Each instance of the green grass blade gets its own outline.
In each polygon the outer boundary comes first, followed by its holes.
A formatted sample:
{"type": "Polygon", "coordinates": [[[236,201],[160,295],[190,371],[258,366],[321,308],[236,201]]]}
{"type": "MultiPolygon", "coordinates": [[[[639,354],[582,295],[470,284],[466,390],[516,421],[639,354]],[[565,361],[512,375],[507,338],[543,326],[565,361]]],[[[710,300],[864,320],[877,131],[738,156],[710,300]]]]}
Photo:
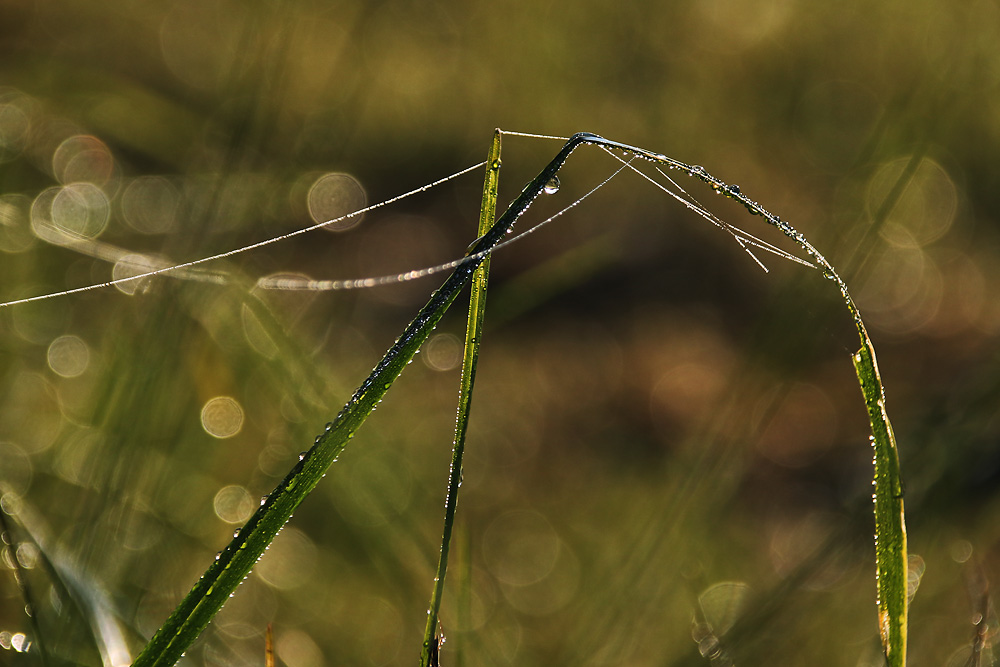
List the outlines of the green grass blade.
{"type": "MultiPolygon", "coordinates": [[[[137,667],[164,667],[174,664],[205,627],[244,578],[301,501],[312,490],[435,327],[460,290],[465,285],[576,148],[585,143],[623,150],[655,163],[685,171],[759,215],[799,244],[828,278],[836,283],[859,331],[862,345],[854,360],[871,421],[875,451],[875,501],[879,623],[887,661],[891,667],[905,665],[907,615],[907,567],[906,540],[898,457],[890,423],[884,409],[884,394],[871,342],[846,285],[831,265],[797,230],[743,194],[738,187],[728,185],[702,169],[654,153],[587,133],[572,136],[547,166],[528,184],[503,215],[475,243],[466,262],[458,266],[408,326],[311,449],[271,493],[163,625],[133,664],[137,667]]],[[[456,450],[465,430],[479,336],[471,335],[473,345],[467,344],[462,384],[462,408],[456,433],[456,450]]],[[[485,276],[483,271],[481,289],[470,308],[470,331],[480,332],[485,276]]],[[[434,621],[428,619],[430,641],[425,643],[422,659],[429,660],[436,643],[434,621]]],[[[443,548],[439,579],[441,584],[448,551],[443,548]]],[[[489,174],[481,214],[485,215],[490,188],[489,174]]],[[[499,169],[499,158],[490,162],[489,170],[499,169]]],[[[453,479],[460,479],[460,466],[453,468],[453,479]]],[[[446,533],[451,531],[453,517],[446,520],[446,533]]],[[[445,547],[450,540],[450,533],[445,535],[445,547]]]]}
{"type": "Polygon", "coordinates": [[[480,238],[468,254],[476,256],[457,267],[414,318],[333,421],[327,427],[302,459],[262,502],[259,508],[212,564],[157,632],[133,663],[133,667],[167,667],[174,664],[197,638],[255,564],[298,506],[318,482],[418,350],[491,249],[503,240],[507,232],[537,197],[573,151],[588,135],[577,135],[567,142],[556,156],[525,188],[487,233],[480,238]]]}
{"type": "MultiPolygon", "coordinates": [[[[433,667],[439,641],[437,627],[447,568],[459,490],[461,483],[464,451],[479,349],[482,337],[489,266],[488,255],[474,273],[472,280],[463,363],[460,384],[460,392],[453,451],[446,502],[443,535],[435,581],[431,597],[421,654],[421,667],[433,667]]],[[[500,167],[501,139],[500,129],[495,131],[489,154],[481,207],[478,232],[480,236],[485,235],[494,224],[500,167]]]]}
{"type": "Polygon", "coordinates": [[[858,310],[843,280],[825,257],[795,228],[742,193],[738,187],[726,184],[700,167],[691,166],[652,152],[605,139],[596,135],[584,134],[572,137],[583,142],[611,147],[640,156],[649,161],[680,170],[703,181],[719,193],[742,204],[751,214],[761,216],[804,249],[815,264],[838,288],[857,328],[862,346],[853,358],[871,423],[875,470],[874,476],[875,530],[879,626],[886,659],[889,667],[904,667],[906,658],[907,624],[907,546],[900,469],[895,439],[885,408],[884,391],[877,367],[874,349],[858,310]]]}
{"type": "Polygon", "coordinates": [[[873,346],[863,326],[858,323],[863,345],[853,359],[866,404],[873,435],[875,475],[874,479],[875,533],[879,622],[881,637],[887,662],[890,667],[903,667],[906,662],[907,616],[907,539],[904,518],[903,493],[897,449],[892,427],[885,409],[885,397],[873,346]]]}

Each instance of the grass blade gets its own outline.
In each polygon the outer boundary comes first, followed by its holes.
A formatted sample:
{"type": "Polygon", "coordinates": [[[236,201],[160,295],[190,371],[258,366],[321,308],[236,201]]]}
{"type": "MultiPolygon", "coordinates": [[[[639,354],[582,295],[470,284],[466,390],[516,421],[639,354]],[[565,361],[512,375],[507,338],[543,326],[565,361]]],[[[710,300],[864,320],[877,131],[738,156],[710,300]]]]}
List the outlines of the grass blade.
{"type": "Polygon", "coordinates": [[[508,231],[538,196],[575,148],[593,135],[575,135],[524,189],[505,212],[469,252],[469,261],[458,266],[406,328],[337,416],[317,438],[311,448],[270,494],[263,499],[258,509],[206,571],[137,657],[132,667],[167,667],[174,664],[197,638],[255,564],[298,506],[316,485],[416,353],[491,249],[502,241],[508,231]]]}
{"type": "Polygon", "coordinates": [[[599,137],[586,137],[587,142],[610,146],[641,155],[649,160],[678,168],[703,181],[717,191],[740,203],[753,215],[761,216],[804,249],[825,276],[837,286],[859,333],[861,347],[853,359],[871,424],[874,453],[874,499],[878,621],[884,654],[889,667],[904,667],[906,662],[907,626],[907,545],[902,487],[898,454],[891,424],[885,409],[884,391],[877,365],[874,347],[855,303],[849,292],[846,284],[828,260],[795,228],[742,193],[738,187],[727,184],[711,175],[701,167],[693,167],[647,151],[605,140],[599,137]]]}
{"type": "MultiPolygon", "coordinates": [[[[460,384],[460,392],[453,451],[445,509],[444,525],[441,549],[428,614],[421,654],[421,667],[434,667],[440,642],[436,633],[453,531],[459,490],[461,483],[464,451],[479,349],[482,337],[489,266],[488,255],[474,273],[472,280],[463,363],[460,384]]],[[[478,235],[485,235],[493,224],[495,216],[500,167],[501,139],[500,129],[495,131],[488,158],[479,223],[478,235]]]]}
{"type": "MultiPolygon", "coordinates": [[[[905,666],[907,614],[907,552],[898,456],[892,431],[884,406],[884,394],[876,363],[873,346],[847,287],[833,267],[800,232],[742,193],[737,186],[725,184],[700,167],[690,166],[660,154],[581,132],[570,138],[558,153],[524,189],[507,210],[469,250],[466,261],[460,264],[420,311],[303,458],[276,487],[158,631],[134,663],[135,667],[164,667],[174,664],[203,630],[253,566],[298,505],[315,486],[432,331],[459,292],[540,193],[578,146],[586,143],[617,149],[700,179],[721,194],[741,203],[752,215],[760,215],[803,248],[827,278],[835,282],[855,322],[862,345],[854,360],[871,421],[875,451],[875,503],[879,625],[886,658],[890,667],[905,666]]],[[[466,364],[463,368],[462,410],[456,432],[456,451],[467,421],[479,336],[472,336],[473,344],[466,346],[466,364]]],[[[470,323],[480,327],[486,275],[483,271],[481,290],[470,308],[470,323]]],[[[434,635],[436,619],[428,618],[430,642],[425,640],[422,658],[428,665],[438,640],[434,635]]],[[[447,521],[438,585],[442,585],[453,514],[447,521]]],[[[481,214],[485,215],[490,194],[490,176],[488,172],[481,214]]],[[[453,480],[460,479],[460,466],[452,468],[453,480]]],[[[498,157],[487,169],[499,170],[498,157]]],[[[499,138],[493,138],[499,152],[499,138]]]]}
{"type": "Polygon", "coordinates": [[[903,667],[906,662],[907,616],[907,539],[904,518],[903,494],[897,448],[891,424],[886,413],[884,392],[872,343],[863,326],[858,324],[863,345],[853,358],[854,364],[865,400],[873,435],[875,473],[874,477],[875,535],[879,623],[882,642],[887,662],[890,667],[903,667]]]}

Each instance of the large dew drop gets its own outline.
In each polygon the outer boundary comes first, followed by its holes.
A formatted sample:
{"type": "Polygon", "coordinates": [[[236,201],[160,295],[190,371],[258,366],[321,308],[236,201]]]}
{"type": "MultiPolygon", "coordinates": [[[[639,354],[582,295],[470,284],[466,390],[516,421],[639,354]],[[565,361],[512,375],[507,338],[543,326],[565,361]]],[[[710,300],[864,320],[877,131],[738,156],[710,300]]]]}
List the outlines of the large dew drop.
{"type": "Polygon", "coordinates": [[[551,179],[546,183],[543,189],[544,193],[550,195],[557,193],[559,190],[561,185],[558,176],[553,175],[551,179]]]}

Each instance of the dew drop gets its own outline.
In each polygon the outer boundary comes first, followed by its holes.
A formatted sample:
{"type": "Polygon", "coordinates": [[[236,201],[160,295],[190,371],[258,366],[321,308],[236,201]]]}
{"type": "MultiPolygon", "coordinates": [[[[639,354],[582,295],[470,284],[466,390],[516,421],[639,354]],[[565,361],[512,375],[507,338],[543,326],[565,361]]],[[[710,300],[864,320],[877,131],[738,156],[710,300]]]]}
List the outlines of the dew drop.
{"type": "Polygon", "coordinates": [[[734,184],[728,186],[728,192],[733,195],[738,195],[741,191],[739,186],[734,184]]]}
{"type": "Polygon", "coordinates": [[[304,451],[299,453],[298,460],[300,461],[304,460],[307,454],[308,453],[304,451]]]}
{"type": "Polygon", "coordinates": [[[327,422],[325,426],[325,431],[328,431],[332,430],[334,424],[332,423],[334,422],[327,422]]]}
{"type": "Polygon", "coordinates": [[[561,184],[557,175],[553,175],[551,179],[546,183],[543,189],[544,193],[550,195],[557,193],[559,191],[561,184]]]}

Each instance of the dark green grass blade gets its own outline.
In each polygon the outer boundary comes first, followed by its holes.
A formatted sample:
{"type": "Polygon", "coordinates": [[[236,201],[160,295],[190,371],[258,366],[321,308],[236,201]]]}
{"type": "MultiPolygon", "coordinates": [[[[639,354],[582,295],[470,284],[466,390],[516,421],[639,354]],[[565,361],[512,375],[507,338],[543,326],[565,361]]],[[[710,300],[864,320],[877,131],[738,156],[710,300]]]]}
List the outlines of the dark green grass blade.
{"type": "Polygon", "coordinates": [[[166,667],[175,663],[200,634],[255,564],[298,506],[318,482],[426,339],[490,250],[499,243],[573,151],[591,135],[576,135],[567,142],[556,156],[526,187],[486,234],[481,237],[470,252],[471,258],[455,270],[410,323],[333,421],[326,428],[303,458],[262,502],[260,507],[217,558],[152,638],[133,664],[134,667],[166,667]]]}
{"type": "MultiPolygon", "coordinates": [[[[421,655],[421,667],[434,667],[438,647],[437,626],[448,562],[462,472],[465,443],[485,314],[485,304],[489,267],[488,255],[474,273],[472,280],[463,363],[460,384],[460,392],[453,451],[446,502],[442,544],[429,609],[421,655]]],[[[500,166],[501,138],[500,130],[495,130],[488,159],[479,223],[478,235],[482,236],[488,232],[493,223],[495,216],[500,166]]]]}

